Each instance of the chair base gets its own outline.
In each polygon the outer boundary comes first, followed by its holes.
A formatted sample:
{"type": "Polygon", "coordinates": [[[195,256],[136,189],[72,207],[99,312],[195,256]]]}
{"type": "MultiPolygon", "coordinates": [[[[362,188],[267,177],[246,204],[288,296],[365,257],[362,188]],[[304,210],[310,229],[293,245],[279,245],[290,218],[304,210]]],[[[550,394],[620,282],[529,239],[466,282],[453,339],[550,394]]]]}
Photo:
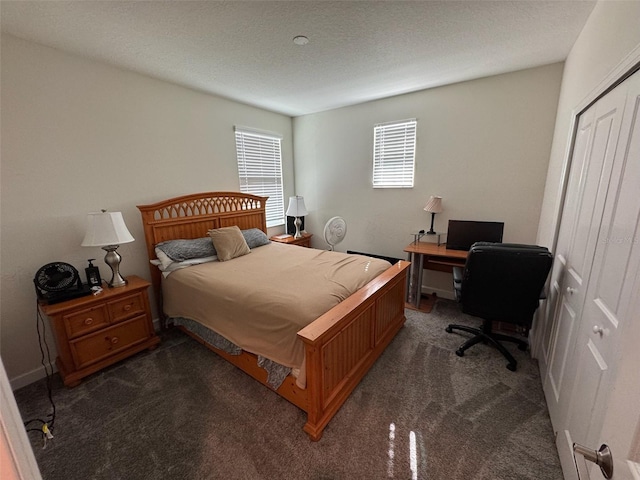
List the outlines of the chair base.
{"type": "Polygon", "coordinates": [[[528,343],[521,339],[497,333],[491,332],[491,322],[486,320],[481,329],[464,325],[452,324],[448,325],[445,330],[447,333],[451,333],[455,330],[460,330],[475,335],[458,348],[455,353],[460,357],[464,356],[464,352],[469,348],[481,342],[490,344],[499,350],[508,361],[507,368],[511,371],[516,371],[517,367],[517,362],[511,354],[499,341],[515,342],[520,350],[526,351],[528,347],[528,343]]]}

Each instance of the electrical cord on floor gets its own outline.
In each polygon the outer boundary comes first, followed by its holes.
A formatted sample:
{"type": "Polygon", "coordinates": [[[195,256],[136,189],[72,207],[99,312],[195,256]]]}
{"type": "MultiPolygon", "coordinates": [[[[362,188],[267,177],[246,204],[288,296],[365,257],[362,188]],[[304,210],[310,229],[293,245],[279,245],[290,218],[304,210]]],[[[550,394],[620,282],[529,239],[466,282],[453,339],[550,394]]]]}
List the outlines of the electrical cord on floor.
{"type": "Polygon", "coordinates": [[[55,402],[53,401],[52,388],[53,368],[51,364],[51,357],[49,348],[46,339],[45,322],[36,303],[36,326],[38,337],[38,341],[41,354],[41,363],[45,371],[46,377],[46,383],[49,401],[53,411],[46,417],[47,421],[40,418],[35,418],[25,421],[24,424],[27,432],[39,432],[43,440],[43,448],[46,448],[47,441],[53,439],[53,434],[56,412],[55,402]],[[32,423],[40,423],[39,428],[29,427],[32,423]],[[45,362],[45,349],[46,351],[46,358],[47,362],[45,362]]]}

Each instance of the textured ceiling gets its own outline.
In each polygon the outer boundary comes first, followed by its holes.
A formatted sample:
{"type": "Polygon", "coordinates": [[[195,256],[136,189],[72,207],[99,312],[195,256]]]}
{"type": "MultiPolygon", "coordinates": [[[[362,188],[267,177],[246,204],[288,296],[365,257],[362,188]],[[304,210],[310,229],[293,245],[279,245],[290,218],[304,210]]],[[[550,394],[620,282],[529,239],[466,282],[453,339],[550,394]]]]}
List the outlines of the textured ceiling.
{"type": "Polygon", "coordinates": [[[564,60],[595,4],[592,0],[566,1],[551,0],[483,1],[282,1],[2,1],[0,5],[2,31],[16,36],[196,89],[293,116],[311,113],[437,86],[556,62],[564,60]],[[297,46],[291,41],[295,35],[306,35],[310,41],[306,46],[297,46]]]}

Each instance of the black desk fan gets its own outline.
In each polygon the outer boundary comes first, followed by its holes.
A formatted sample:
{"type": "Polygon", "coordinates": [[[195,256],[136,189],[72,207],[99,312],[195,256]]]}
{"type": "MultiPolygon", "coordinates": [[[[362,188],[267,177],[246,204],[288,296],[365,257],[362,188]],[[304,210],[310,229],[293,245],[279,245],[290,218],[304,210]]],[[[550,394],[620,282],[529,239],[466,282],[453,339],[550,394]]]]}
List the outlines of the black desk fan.
{"type": "Polygon", "coordinates": [[[38,299],[49,304],[53,304],[91,294],[91,288],[87,285],[83,285],[78,272],[72,265],[62,262],[55,262],[44,265],[36,273],[34,279],[34,283],[38,299]]]}

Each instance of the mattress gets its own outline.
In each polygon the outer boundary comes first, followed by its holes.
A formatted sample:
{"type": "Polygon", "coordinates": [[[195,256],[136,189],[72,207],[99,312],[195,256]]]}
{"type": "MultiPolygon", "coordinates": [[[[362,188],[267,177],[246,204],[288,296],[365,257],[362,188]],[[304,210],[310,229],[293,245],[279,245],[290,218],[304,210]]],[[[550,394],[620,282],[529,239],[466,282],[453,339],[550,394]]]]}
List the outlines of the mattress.
{"type": "Polygon", "coordinates": [[[272,243],[251,250],[250,254],[224,262],[210,262],[175,271],[162,281],[164,312],[170,317],[184,317],[195,321],[224,337],[244,350],[264,357],[285,366],[304,372],[304,346],[297,336],[297,332],[345,299],[390,267],[389,262],[379,259],[276,243],[272,243]]]}

